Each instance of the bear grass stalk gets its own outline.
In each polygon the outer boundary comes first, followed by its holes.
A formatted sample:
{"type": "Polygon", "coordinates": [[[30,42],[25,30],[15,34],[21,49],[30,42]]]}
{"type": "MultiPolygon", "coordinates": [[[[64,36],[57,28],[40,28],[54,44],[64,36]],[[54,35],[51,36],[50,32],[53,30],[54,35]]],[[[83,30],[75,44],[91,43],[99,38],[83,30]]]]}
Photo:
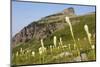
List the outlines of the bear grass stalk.
{"type": "Polygon", "coordinates": [[[79,57],[80,55],[80,51],[78,47],[77,48],[76,43],[73,31],[71,22],[70,21],[69,17],[66,16],[65,19],[68,24],[70,28],[70,30],[74,43],[74,50],[75,48],[78,54],[79,57]]]}
{"type": "Polygon", "coordinates": [[[92,44],[91,41],[91,33],[89,31],[88,25],[86,23],[84,26],[84,29],[87,35],[90,45],[92,44]]]}
{"type": "Polygon", "coordinates": [[[91,48],[91,53],[92,51],[91,55],[93,52],[94,55],[92,55],[92,59],[93,57],[95,60],[95,45],[93,44],[92,43],[91,33],[89,32],[89,28],[87,24],[85,24],[84,27],[85,32],[86,32],[89,43],[91,48]]]}
{"type": "Polygon", "coordinates": [[[57,44],[56,40],[57,42],[57,38],[58,37],[54,36],[53,42],[54,44],[54,46],[55,48],[57,44]]]}
{"type": "Polygon", "coordinates": [[[95,49],[95,47],[96,46],[92,45],[91,33],[89,31],[88,25],[86,23],[84,26],[85,31],[87,35],[88,40],[91,47],[91,49],[95,49]]]}
{"type": "Polygon", "coordinates": [[[66,16],[65,19],[68,24],[70,28],[70,30],[74,43],[74,49],[76,49],[76,44],[75,37],[74,36],[72,27],[69,17],[66,16]]]}
{"type": "Polygon", "coordinates": [[[62,38],[60,36],[60,45],[63,46],[62,38]]]}
{"type": "Polygon", "coordinates": [[[39,48],[40,60],[41,63],[44,63],[44,57],[46,52],[46,48],[44,46],[43,39],[41,39],[41,47],[39,48]],[[41,61],[41,59],[42,59],[42,60],[41,61]]]}

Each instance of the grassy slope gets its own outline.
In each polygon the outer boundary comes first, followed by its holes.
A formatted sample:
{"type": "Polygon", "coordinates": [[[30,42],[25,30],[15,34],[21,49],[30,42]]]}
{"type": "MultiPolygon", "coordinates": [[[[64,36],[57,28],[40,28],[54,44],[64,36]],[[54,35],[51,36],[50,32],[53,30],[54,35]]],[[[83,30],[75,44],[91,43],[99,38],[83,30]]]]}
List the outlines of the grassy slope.
{"type": "MultiPolygon", "coordinates": [[[[23,44],[13,49],[13,54],[15,55],[16,51],[19,51],[21,47],[25,50],[30,49],[31,51],[35,51],[36,52],[36,56],[35,58],[31,57],[27,58],[29,59],[24,59],[24,55],[23,58],[20,56],[16,58],[15,56],[14,59],[12,59],[12,63],[15,64],[35,64],[48,63],[52,63],[67,62],[71,62],[72,58],[79,56],[77,55],[77,51],[73,49],[74,46],[73,45],[74,43],[72,39],[70,31],[69,26],[68,26],[63,29],[55,32],[49,37],[44,40],[44,44],[46,48],[47,46],[47,52],[44,57],[46,58],[44,60],[42,57],[43,62],[42,63],[40,59],[39,61],[39,57],[40,57],[38,53],[38,49],[41,45],[40,46],[40,41],[33,40],[35,39],[28,41],[30,42],[24,43],[20,43],[23,44]],[[51,45],[53,45],[53,36],[57,35],[55,36],[57,36],[57,45],[58,47],[59,37],[62,37],[63,43],[64,45],[68,46],[68,44],[71,44],[71,48],[73,55],[73,57],[71,56],[60,58],[54,58],[55,55],[56,57],[59,53],[67,51],[71,51],[67,48],[66,48],[63,50],[62,48],[58,50],[57,48],[53,49],[53,53],[51,55],[49,47],[51,45]]],[[[96,29],[95,24],[96,24],[95,21],[95,14],[91,15],[85,16],[75,17],[77,18],[71,18],[71,20],[75,20],[75,19],[79,20],[78,23],[73,24],[73,30],[77,46],[81,51],[81,52],[85,52],[87,54],[88,58],[88,60],[95,60],[95,56],[93,55],[96,53],[91,52],[90,47],[90,45],[88,41],[87,36],[84,30],[84,26],[86,23],[89,27],[89,30],[91,34],[94,34],[95,32],[95,27],[96,29]],[[78,42],[78,38],[80,39],[78,42]],[[86,40],[83,39],[86,38],[86,40]]],[[[95,38],[92,37],[92,44],[95,44],[95,38]]],[[[30,55],[29,53],[28,55],[30,55]]]]}

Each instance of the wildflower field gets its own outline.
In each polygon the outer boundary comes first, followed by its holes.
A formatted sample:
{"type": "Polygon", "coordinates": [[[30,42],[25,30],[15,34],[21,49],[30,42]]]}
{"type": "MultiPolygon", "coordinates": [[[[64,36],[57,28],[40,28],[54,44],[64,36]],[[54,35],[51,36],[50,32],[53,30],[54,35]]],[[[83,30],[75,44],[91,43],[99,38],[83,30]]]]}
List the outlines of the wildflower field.
{"type": "Polygon", "coordinates": [[[73,62],[90,61],[95,61],[96,59],[96,50],[95,52],[96,48],[96,23],[95,14],[90,14],[88,15],[80,16],[69,18],[70,17],[65,17],[65,23],[68,24],[68,25],[64,27],[64,29],[59,30],[55,32],[50,36],[44,39],[42,39],[39,41],[38,41],[34,39],[31,40],[25,43],[20,43],[21,45],[13,49],[12,48],[12,53],[11,57],[12,59],[11,61],[13,65],[19,65],[36,64],[43,64],[58,63],[73,62]],[[79,20],[74,22],[73,20],[77,20],[75,19],[79,20]]]}

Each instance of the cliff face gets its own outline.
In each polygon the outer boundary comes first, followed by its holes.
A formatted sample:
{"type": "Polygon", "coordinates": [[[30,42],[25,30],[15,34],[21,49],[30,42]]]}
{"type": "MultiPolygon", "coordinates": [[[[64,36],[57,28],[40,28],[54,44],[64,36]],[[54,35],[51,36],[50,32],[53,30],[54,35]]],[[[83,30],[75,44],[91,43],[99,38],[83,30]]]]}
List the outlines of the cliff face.
{"type": "Polygon", "coordinates": [[[33,38],[37,40],[40,40],[41,38],[45,38],[49,36],[54,32],[58,30],[62,29],[68,24],[64,23],[56,23],[44,24],[40,24],[34,23],[32,24],[27,27],[26,27],[23,29],[13,37],[13,41],[11,42],[13,42],[13,46],[14,46],[19,43],[24,42],[26,42],[32,39],[33,38]]]}
{"type": "Polygon", "coordinates": [[[14,47],[18,44],[22,42],[26,42],[32,39],[33,38],[37,40],[42,39],[40,38],[45,38],[49,36],[54,32],[65,27],[65,25],[67,25],[65,22],[65,21],[64,17],[67,16],[74,16],[75,15],[74,10],[73,8],[70,8],[66,9],[63,11],[59,13],[44,17],[45,18],[42,18],[38,21],[32,23],[25,27],[18,33],[12,38],[12,47],[14,47]]]}

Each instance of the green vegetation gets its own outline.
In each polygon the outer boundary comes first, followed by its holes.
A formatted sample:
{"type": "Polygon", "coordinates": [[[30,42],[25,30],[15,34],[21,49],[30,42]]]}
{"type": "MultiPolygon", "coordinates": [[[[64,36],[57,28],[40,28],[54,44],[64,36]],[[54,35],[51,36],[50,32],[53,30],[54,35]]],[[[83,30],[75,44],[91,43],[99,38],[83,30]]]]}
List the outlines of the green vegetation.
{"type": "Polygon", "coordinates": [[[35,41],[37,40],[33,39],[25,43],[19,43],[22,45],[18,46],[12,50],[12,64],[16,65],[33,64],[38,64],[53,63],[70,62],[77,62],[77,60],[80,61],[78,60],[85,61],[92,61],[96,60],[95,47],[96,43],[95,41],[95,37],[96,31],[95,33],[96,28],[95,25],[96,27],[95,23],[96,25],[95,19],[96,21],[95,16],[95,14],[90,14],[92,15],[89,15],[77,17],[70,18],[71,22],[73,23],[72,25],[73,29],[73,33],[75,37],[76,45],[76,47],[78,48],[74,49],[74,42],[72,38],[69,26],[65,26],[65,28],[57,31],[52,34],[52,35],[48,37],[43,40],[44,46],[46,48],[46,52],[44,52],[41,56],[39,53],[39,49],[41,46],[41,42],[39,41],[35,41]],[[85,33],[84,26],[86,24],[87,24],[89,28],[89,32],[90,32],[92,36],[91,35],[91,40],[92,44],[89,43],[86,32],[85,33]],[[56,43],[57,41],[57,46],[55,47],[54,48],[53,37],[56,36],[57,38],[56,43]],[[85,59],[87,60],[82,60],[81,53],[82,54],[85,53],[87,58],[85,59]],[[60,36],[62,39],[62,46],[60,43],[59,45],[60,41],[60,36]],[[32,56],[32,52],[34,51],[35,52],[34,56],[32,56]],[[75,58],[80,57],[81,59],[77,59],[75,58]],[[94,49],[93,47],[94,45],[94,49]]]}

